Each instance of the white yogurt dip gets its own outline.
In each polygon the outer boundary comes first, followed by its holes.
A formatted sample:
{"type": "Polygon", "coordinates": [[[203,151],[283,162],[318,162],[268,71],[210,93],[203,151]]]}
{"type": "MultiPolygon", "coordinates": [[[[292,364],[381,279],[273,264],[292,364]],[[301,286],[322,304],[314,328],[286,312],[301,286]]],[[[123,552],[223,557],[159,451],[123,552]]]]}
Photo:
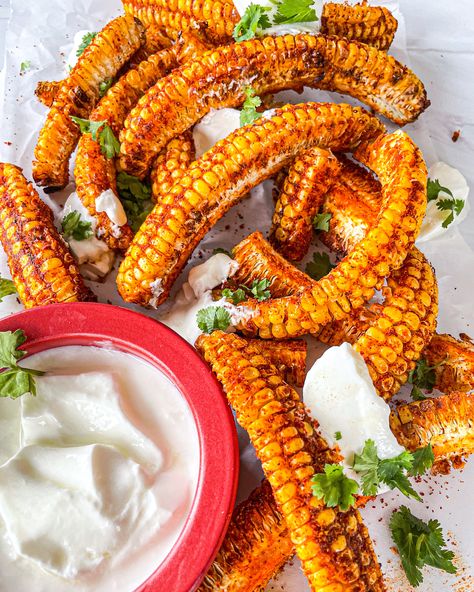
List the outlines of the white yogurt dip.
{"type": "Polygon", "coordinates": [[[199,443],[196,427],[186,402],[175,386],[157,369],[132,355],[96,347],[67,346],[49,350],[28,358],[26,366],[47,371],[44,376],[37,377],[37,396],[25,395],[15,400],[0,398],[0,591],[69,592],[132,592],[152,574],[174,545],[189,514],[197,484],[199,468],[199,443]]]}

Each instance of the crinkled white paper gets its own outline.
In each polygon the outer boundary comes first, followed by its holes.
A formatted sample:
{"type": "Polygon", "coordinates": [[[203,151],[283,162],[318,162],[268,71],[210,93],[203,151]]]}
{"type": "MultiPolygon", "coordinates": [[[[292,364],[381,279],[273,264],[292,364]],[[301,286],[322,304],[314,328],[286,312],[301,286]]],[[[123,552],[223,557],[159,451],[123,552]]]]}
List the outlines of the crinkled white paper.
{"type": "MultiPolygon", "coordinates": [[[[386,5],[393,10],[400,24],[392,54],[412,67],[424,81],[433,104],[418,123],[405,127],[422,149],[428,164],[442,159],[456,167],[471,181],[474,139],[474,116],[472,105],[474,90],[472,41],[474,30],[474,15],[471,1],[461,0],[455,3],[402,0],[398,3],[379,0],[378,4],[386,5]],[[462,130],[458,143],[452,143],[451,134],[458,129],[462,130]],[[406,18],[400,13],[399,4],[406,18]]],[[[37,81],[60,79],[65,75],[65,61],[75,33],[82,29],[97,30],[122,11],[119,0],[38,0],[28,2],[12,0],[12,16],[6,40],[6,62],[3,74],[4,89],[1,122],[0,159],[22,166],[27,177],[31,179],[31,164],[36,138],[47,111],[33,96],[37,81]],[[20,63],[31,61],[31,69],[20,76],[20,63]]],[[[425,582],[417,589],[423,592],[474,591],[474,461],[462,472],[455,472],[451,476],[425,479],[419,488],[424,492],[424,503],[413,502],[395,493],[385,495],[363,512],[392,591],[411,590],[400,570],[398,557],[393,554],[387,525],[392,510],[403,503],[411,507],[415,514],[425,519],[436,517],[440,520],[456,554],[460,572],[457,576],[449,576],[435,570],[425,569],[425,582]]],[[[474,254],[457,229],[441,238],[421,245],[437,271],[440,290],[439,331],[455,334],[472,331],[474,282],[474,254]]],[[[228,213],[206,237],[193,256],[194,262],[209,255],[214,247],[229,248],[256,229],[266,233],[269,228],[273,204],[268,195],[269,182],[253,191],[252,196],[228,213]]],[[[239,432],[242,460],[239,499],[243,499],[259,483],[261,472],[245,434],[239,432]]],[[[304,592],[308,587],[296,560],[267,588],[274,591],[304,592]]],[[[101,301],[124,305],[115,289],[114,276],[104,284],[91,284],[101,301]]],[[[281,94],[290,101],[317,100],[348,101],[345,97],[307,90],[302,96],[289,92],[281,94]]],[[[474,247],[473,210],[459,229],[474,247]]],[[[0,317],[22,308],[11,295],[0,306],[0,317]]],[[[8,274],[5,256],[0,253],[0,274],[8,274]]],[[[58,213],[57,195],[51,200],[39,192],[58,213]]],[[[157,312],[140,311],[156,317],[157,312]]]]}

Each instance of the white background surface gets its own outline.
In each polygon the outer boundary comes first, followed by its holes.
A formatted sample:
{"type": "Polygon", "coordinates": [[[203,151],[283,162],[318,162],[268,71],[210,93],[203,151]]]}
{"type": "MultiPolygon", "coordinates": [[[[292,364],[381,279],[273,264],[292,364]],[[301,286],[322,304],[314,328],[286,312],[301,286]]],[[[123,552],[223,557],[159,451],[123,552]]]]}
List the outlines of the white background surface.
{"type": "MultiPolygon", "coordinates": [[[[422,147],[429,165],[439,158],[459,168],[473,187],[474,127],[474,55],[474,6],[470,0],[460,0],[448,3],[437,0],[400,0],[399,4],[405,17],[406,30],[402,21],[393,53],[412,67],[425,83],[432,105],[416,125],[405,128],[422,147]],[[462,130],[458,143],[451,142],[452,132],[462,130]]],[[[58,57],[59,48],[71,42],[74,32],[83,28],[99,29],[106,17],[115,16],[120,0],[15,0],[16,13],[8,39],[7,66],[7,89],[0,136],[0,158],[25,166],[25,173],[30,176],[32,152],[37,132],[45,115],[44,109],[31,98],[35,80],[60,78],[63,74],[63,67],[58,57]],[[18,77],[20,62],[30,58],[37,68],[27,76],[18,77]],[[5,140],[14,142],[13,146],[4,145],[5,140]]],[[[418,589],[424,592],[472,592],[474,588],[474,462],[470,462],[465,472],[430,480],[420,488],[426,493],[423,504],[411,503],[396,494],[387,495],[364,511],[364,517],[372,534],[392,592],[411,590],[400,571],[397,558],[392,554],[387,533],[387,523],[392,509],[405,502],[418,515],[426,519],[436,516],[440,519],[454,546],[460,571],[457,577],[446,576],[434,570],[426,570],[425,583],[418,589]]],[[[474,254],[456,231],[445,238],[422,247],[436,268],[440,285],[440,331],[473,333],[474,254]]],[[[216,246],[230,246],[258,227],[266,232],[272,204],[256,194],[253,199],[234,209],[206,240],[201,250],[205,257],[216,246]],[[241,214],[247,223],[239,230],[241,214]]],[[[259,478],[257,466],[241,433],[243,463],[240,495],[244,497],[259,478]]],[[[296,566],[290,567],[268,589],[303,592],[308,589],[296,566]]],[[[472,208],[469,217],[460,227],[462,235],[474,250],[474,212],[472,208]]],[[[0,50],[6,21],[6,0],[0,0],[0,50]]],[[[110,285],[96,288],[103,298],[108,297],[115,303],[121,303],[110,285]]],[[[392,6],[396,2],[378,2],[392,6]]],[[[322,96],[309,93],[312,98],[322,96]]]]}

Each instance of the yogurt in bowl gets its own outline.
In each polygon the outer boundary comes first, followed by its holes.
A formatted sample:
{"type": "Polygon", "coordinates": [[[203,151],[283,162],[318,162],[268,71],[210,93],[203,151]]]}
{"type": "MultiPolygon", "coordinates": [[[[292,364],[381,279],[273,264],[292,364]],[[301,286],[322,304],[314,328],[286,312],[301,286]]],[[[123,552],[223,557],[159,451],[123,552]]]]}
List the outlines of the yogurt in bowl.
{"type": "Polygon", "coordinates": [[[0,331],[22,329],[30,340],[25,344],[30,355],[19,364],[46,373],[35,377],[37,395],[26,394],[14,400],[0,398],[0,590],[33,589],[37,592],[85,592],[94,591],[173,590],[187,592],[196,586],[220,543],[233,505],[237,475],[237,449],[232,418],[217,384],[197,354],[174,333],[153,320],[120,308],[86,303],[59,305],[32,310],[0,321],[0,331]],[[186,573],[176,567],[186,558],[186,573]]]}

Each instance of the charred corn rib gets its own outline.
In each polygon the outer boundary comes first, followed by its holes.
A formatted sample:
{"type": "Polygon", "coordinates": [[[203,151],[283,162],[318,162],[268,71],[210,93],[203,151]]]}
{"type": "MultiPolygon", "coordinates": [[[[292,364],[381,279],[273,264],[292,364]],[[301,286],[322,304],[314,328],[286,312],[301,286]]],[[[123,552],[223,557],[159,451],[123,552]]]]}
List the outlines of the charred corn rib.
{"type": "Polygon", "coordinates": [[[352,150],[362,141],[376,136],[384,130],[382,123],[362,109],[344,105],[306,103],[301,105],[287,105],[269,119],[262,118],[252,125],[240,128],[192,163],[186,172],[155,207],[135,237],[120,268],[117,280],[119,291],[124,300],[148,305],[152,300],[157,306],[165,300],[174,281],[197,244],[214,224],[253,187],[293,159],[302,150],[318,145],[337,150],[352,150]],[[160,283],[160,294],[155,294],[151,286],[160,283]]]}
{"type": "Polygon", "coordinates": [[[277,506],[285,520],[292,540],[312,590],[338,592],[357,590],[385,590],[381,573],[367,530],[355,508],[343,513],[325,507],[323,503],[311,495],[311,480],[316,471],[322,471],[329,457],[337,456],[315,430],[297,393],[283,381],[275,367],[267,362],[258,349],[235,335],[217,331],[209,335],[201,335],[195,344],[222,384],[241,426],[247,430],[273,491],[277,506]]]}
{"type": "Polygon", "coordinates": [[[424,356],[430,366],[436,366],[436,388],[445,393],[450,393],[456,391],[467,392],[474,389],[474,344],[468,340],[458,340],[447,334],[435,335],[424,353],[424,356]]]}
{"type": "Polygon", "coordinates": [[[40,102],[47,107],[51,107],[55,99],[62,84],[62,81],[40,81],[37,85],[35,91],[35,95],[40,102]]]}
{"type": "Polygon", "coordinates": [[[275,504],[270,484],[266,481],[251,494],[249,498],[239,505],[235,511],[224,541],[216,558],[199,588],[197,592],[251,592],[261,589],[283,566],[294,553],[293,545],[288,535],[286,524],[275,504]]]}
{"type": "Polygon", "coordinates": [[[289,170],[276,204],[270,236],[270,241],[273,245],[287,260],[298,261],[302,259],[306,253],[312,240],[313,232],[312,220],[322,205],[324,196],[335,181],[339,172],[340,166],[335,156],[325,150],[315,147],[303,153],[295,159],[289,170]]]}
{"type": "Polygon", "coordinates": [[[303,386],[306,374],[306,367],[307,345],[305,341],[301,340],[271,341],[267,341],[252,339],[248,342],[259,348],[262,353],[278,370],[286,382],[299,387],[303,386]]]}
{"type": "Polygon", "coordinates": [[[449,473],[451,464],[456,468],[462,467],[464,463],[462,458],[474,452],[474,394],[456,393],[451,394],[410,403],[401,406],[391,412],[390,421],[391,428],[400,444],[411,450],[419,448],[431,443],[436,461],[434,468],[437,472],[449,473]]]}
{"type": "Polygon", "coordinates": [[[352,5],[337,3],[326,3],[323,8],[321,19],[321,33],[338,36],[353,40],[357,40],[376,47],[381,50],[388,50],[392,42],[398,26],[397,21],[386,7],[368,6],[364,3],[352,5]]]}
{"type": "Polygon", "coordinates": [[[80,134],[78,126],[71,120],[71,115],[87,119],[99,98],[99,86],[101,82],[114,77],[119,70],[144,42],[143,26],[131,16],[121,16],[110,22],[94,39],[84,52],[66,80],[62,84],[55,98],[39,136],[35,151],[35,159],[33,163],[33,175],[36,183],[51,190],[63,187],[67,184],[69,158],[75,147],[80,134]]]}
{"type": "Polygon", "coordinates": [[[195,158],[195,150],[192,132],[188,131],[171,140],[162,152],[158,156],[151,171],[152,193],[152,197],[153,201],[158,202],[161,196],[166,195],[194,160],[195,158]]]}
{"type": "Polygon", "coordinates": [[[239,329],[252,336],[258,335],[262,338],[287,338],[319,331],[322,326],[334,320],[340,320],[353,309],[359,308],[372,297],[376,289],[381,287],[384,279],[391,271],[400,267],[418,234],[426,206],[426,168],[419,150],[405,133],[398,131],[392,134],[379,137],[358,155],[380,178],[382,186],[383,203],[376,224],[346,257],[328,275],[296,295],[259,302],[249,301],[244,304],[251,313],[238,324],[239,329]]]}
{"type": "Polygon", "coordinates": [[[213,108],[236,107],[244,102],[246,87],[252,86],[257,94],[273,93],[280,90],[305,86],[341,92],[360,100],[397,123],[404,124],[414,120],[428,105],[425,90],[420,80],[407,68],[377,49],[335,37],[303,35],[256,39],[223,47],[207,52],[186,66],[178,69],[150,89],[126,119],[121,135],[121,167],[129,173],[143,178],[157,155],[169,140],[188,129],[213,108]]]}
{"type": "MultiPolygon", "coordinates": [[[[106,242],[111,249],[118,250],[126,250],[130,244],[133,234],[128,224],[117,228],[105,212],[97,212],[96,207],[96,200],[104,191],[111,190],[117,195],[115,162],[102,153],[99,142],[92,139],[91,134],[83,134],[79,141],[74,174],[76,183],[76,190],[79,198],[90,214],[97,220],[96,231],[97,235],[106,242]]],[[[94,121],[105,121],[117,135],[128,112],[148,88],[158,79],[170,71],[176,64],[174,52],[172,49],[165,49],[151,56],[137,66],[128,70],[108,91],[91,114],[90,119],[94,121]]]]}
{"type": "Polygon", "coordinates": [[[55,303],[96,300],[94,296],[85,285],[74,260],[66,244],[55,228],[52,212],[46,204],[41,200],[31,184],[27,182],[19,168],[13,165],[0,163],[0,240],[8,259],[9,269],[20,299],[26,308],[55,303]]]}
{"type": "Polygon", "coordinates": [[[219,44],[228,42],[232,37],[233,30],[240,17],[231,0],[203,0],[199,2],[192,0],[123,0],[124,9],[128,13],[132,14],[147,26],[156,25],[162,28],[175,39],[181,31],[194,30],[200,27],[204,29],[210,41],[219,44]]]}

